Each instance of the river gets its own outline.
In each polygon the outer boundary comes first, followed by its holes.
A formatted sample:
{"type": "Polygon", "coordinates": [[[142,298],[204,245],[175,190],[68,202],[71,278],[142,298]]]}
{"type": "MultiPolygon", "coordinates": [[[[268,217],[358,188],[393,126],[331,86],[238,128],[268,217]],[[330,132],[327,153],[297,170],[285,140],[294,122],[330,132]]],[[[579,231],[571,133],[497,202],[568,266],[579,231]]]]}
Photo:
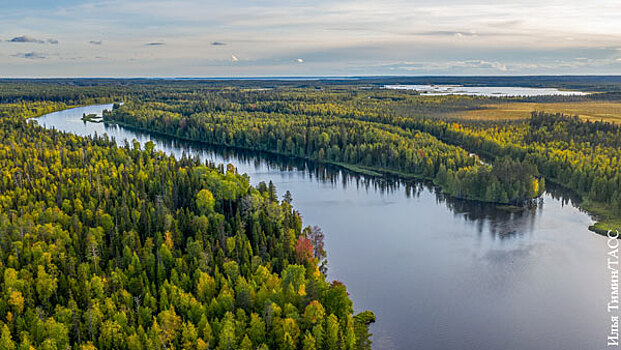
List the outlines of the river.
{"type": "Polygon", "coordinates": [[[318,225],[325,231],[329,265],[328,277],[345,283],[358,311],[369,309],[375,312],[378,321],[371,327],[375,349],[454,349],[473,350],[496,349],[510,350],[536,349],[588,350],[605,348],[611,318],[606,308],[610,292],[610,276],[606,264],[608,250],[606,238],[592,233],[586,228],[594,221],[573,205],[571,200],[559,191],[547,192],[538,208],[512,211],[485,204],[446,198],[438,190],[426,183],[367,178],[329,167],[251,152],[235,151],[145,134],[114,125],[81,122],[82,114],[99,113],[112,105],[96,105],[57,112],[38,118],[40,125],[80,135],[108,134],[119,142],[135,139],[143,143],[152,139],[159,149],[174,155],[191,154],[216,163],[233,163],[241,173],[247,173],[253,183],[272,180],[281,196],[288,189],[293,194],[294,206],[301,211],[306,225],[318,225]]]}

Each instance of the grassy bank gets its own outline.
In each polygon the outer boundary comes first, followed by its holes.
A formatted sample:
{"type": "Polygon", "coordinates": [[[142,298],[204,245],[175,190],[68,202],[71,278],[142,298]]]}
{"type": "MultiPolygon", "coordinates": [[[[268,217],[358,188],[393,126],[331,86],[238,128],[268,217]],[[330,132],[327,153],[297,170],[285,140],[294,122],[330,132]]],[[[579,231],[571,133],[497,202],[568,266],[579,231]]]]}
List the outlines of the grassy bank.
{"type": "Polygon", "coordinates": [[[602,235],[607,235],[608,231],[621,231],[621,218],[615,215],[613,211],[609,207],[604,204],[590,201],[586,201],[581,204],[581,208],[593,215],[597,222],[589,227],[589,230],[602,235]]]}

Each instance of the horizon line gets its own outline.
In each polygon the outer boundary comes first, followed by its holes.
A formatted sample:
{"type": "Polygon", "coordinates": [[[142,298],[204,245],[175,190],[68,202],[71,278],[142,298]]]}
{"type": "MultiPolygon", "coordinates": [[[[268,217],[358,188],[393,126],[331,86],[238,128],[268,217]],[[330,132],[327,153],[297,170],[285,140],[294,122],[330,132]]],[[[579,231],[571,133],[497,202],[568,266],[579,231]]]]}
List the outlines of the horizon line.
{"type": "Polygon", "coordinates": [[[107,79],[114,80],[217,80],[316,80],[358,80],[380,78],[529,78],[548,78],[571,77],[600,77],[621,78],[621,74],[535,74],[533,75],[302,75],[298,76],[292,75],[238,76],[169,76],[116,76],[112,77],[100,76],[65,76],[43,77],[0,77],[0,81],[5,80],[69,80],[73,79],[78,80],[86,79],[103,80],[107,79]]]}

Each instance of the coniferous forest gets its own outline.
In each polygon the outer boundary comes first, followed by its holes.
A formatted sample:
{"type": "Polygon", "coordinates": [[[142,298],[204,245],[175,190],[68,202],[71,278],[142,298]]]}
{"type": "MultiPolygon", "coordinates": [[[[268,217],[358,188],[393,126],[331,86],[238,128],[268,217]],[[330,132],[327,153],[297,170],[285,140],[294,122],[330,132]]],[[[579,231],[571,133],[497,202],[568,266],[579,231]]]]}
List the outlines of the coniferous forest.
{"type": "Polygon", "coordinates": [[[106,121],[184,139],[231,147],[257,150],[334,164],[366,174],[392,174],[400,177],[429,179],[446,193],[459,198],[503,204],[522,205],[534,203],[544,191],[546,180],[567,188],[582,197],[583,207],[599,215],[600,222],[591,228],[601,233],[619,227],[621,211],[620,132],[615,122],[585,120],[574,116],[534,111],[531,116],[516,120],[488,119],[459,119],[459,112],[475,112],[495,103],[523,103],[536,101],[565,103],[569,106],[604,100],[618,101],[618,90],[577,97],[555,96],[503,98],[460,96],[421,96],[412,92],[337,85],[293,87],[276,85],[268,87],[237,87],[221,88],[194,86],[194,90],[176,88],[131,98],[104,116],[106,121]]]}
{"type": "MultiPolygon", "coordinates": [[[[106,138],[82,138],[39,127],[23,118],[41,110],[25,108],[21,116],[4,115],[0,121],[0,287],[0,349],[7,349],[322,349],[364,349],[370,346],[368,327],[375,319],[371,311],[355,315],[345,285],[337,281],[327,283],[324,272],[323,234],[319,228],[304,227],[300,215],[291,205],[291,194],[278,199],[274,185],[262,183],[255,188],[231,165],[201,164],[197,159],[177,159],[153,150],[153,143],[142,148],[135,144],[118,147],[106,138]]],[[[50,102],[45,110],[58,106],[50,102]]]]}

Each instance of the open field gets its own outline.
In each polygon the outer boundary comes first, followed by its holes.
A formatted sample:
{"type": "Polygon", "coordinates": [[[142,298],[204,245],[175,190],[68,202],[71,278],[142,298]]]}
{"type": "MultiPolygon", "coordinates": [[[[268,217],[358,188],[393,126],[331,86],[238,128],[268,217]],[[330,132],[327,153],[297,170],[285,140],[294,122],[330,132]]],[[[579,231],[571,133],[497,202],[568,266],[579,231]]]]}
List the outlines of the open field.
{"type": "Polygon", "coordinates": [[[524,119],[530,117],[531,111],[541,111],[549,113],[561,113],[569,115],[577,115],[586,120],[603,120],[617,123],[621,123],[621,102],[599,101],[583,101],[579,102],[564,102],[542,103],[519,102],[490,104],[484,105],[484,109],[463,111],[450,113],[447,117],[477,120],[507,120],[524,119]]]}

